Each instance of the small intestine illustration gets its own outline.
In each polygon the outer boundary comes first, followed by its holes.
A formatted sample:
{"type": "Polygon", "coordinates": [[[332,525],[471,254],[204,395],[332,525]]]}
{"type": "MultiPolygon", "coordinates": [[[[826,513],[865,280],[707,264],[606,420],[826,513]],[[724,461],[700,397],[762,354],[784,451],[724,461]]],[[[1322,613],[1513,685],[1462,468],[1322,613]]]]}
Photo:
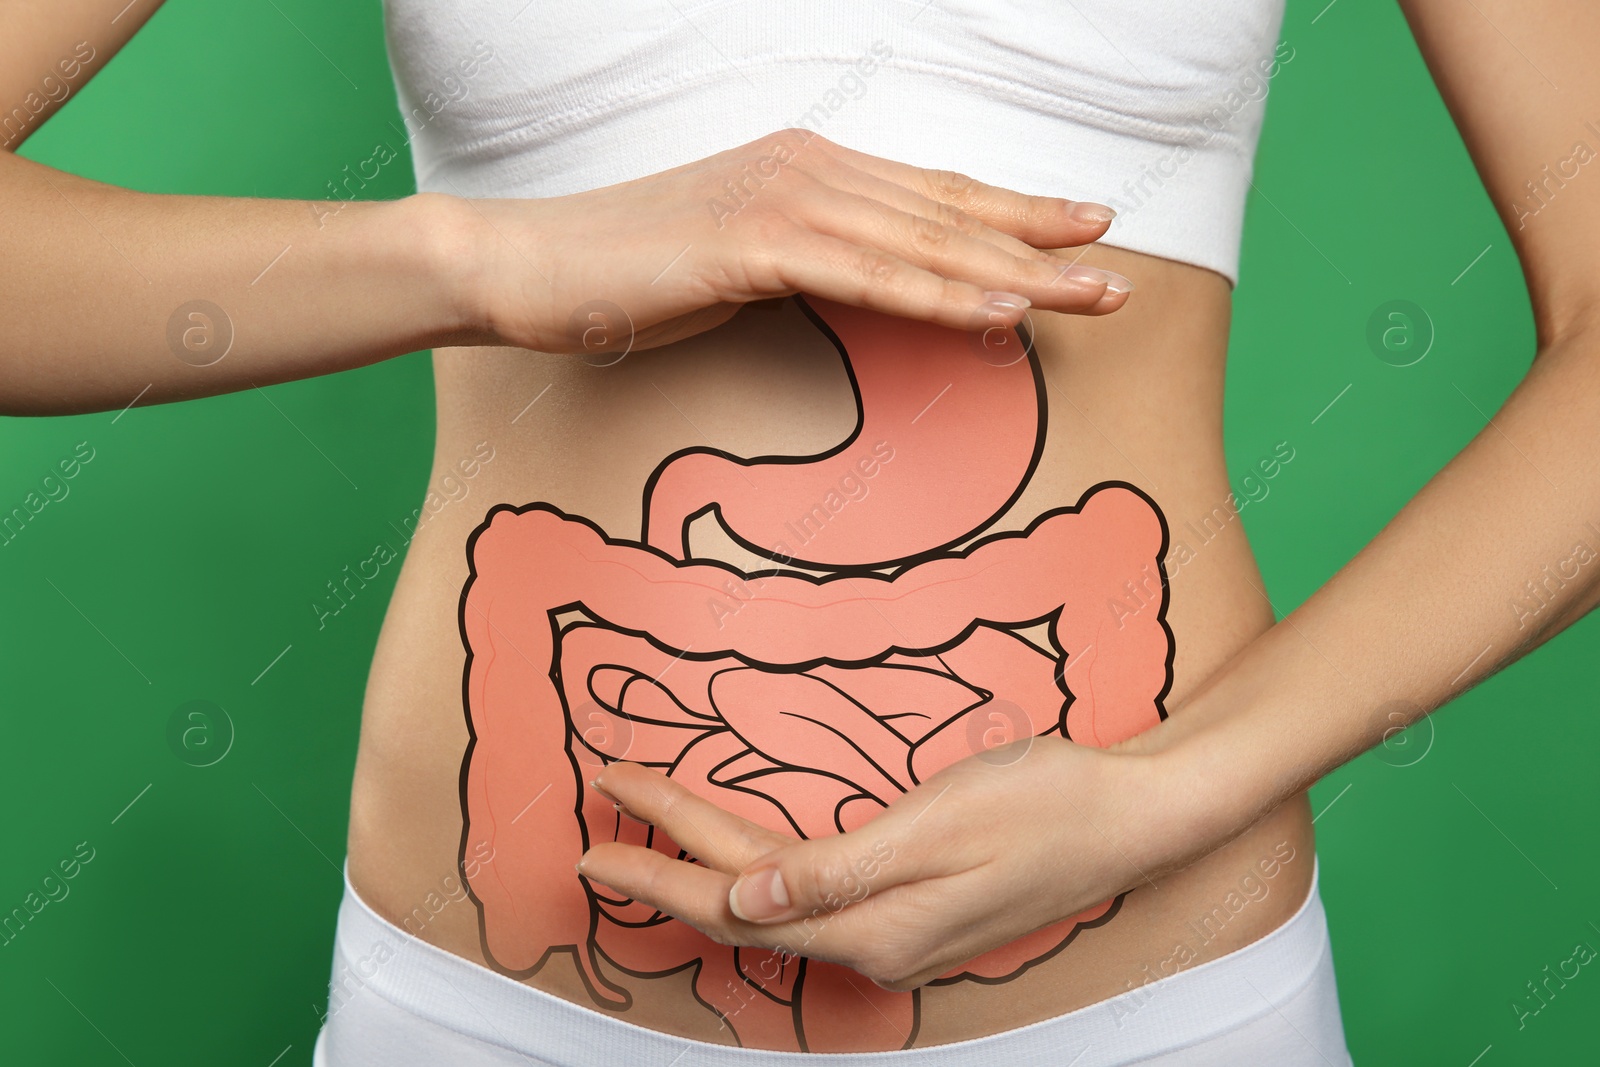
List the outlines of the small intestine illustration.
{"type": "MultiPolygon", "coordinates": [[[[1027,735],[1106,747],[1160,722],[1175,650],[1165,614],[1167,525],[1154,501],[1129,483],[1103,482],[1075,503],[1019,519],[1011,514],[1042,455],[1048,418],[1043,373],[1027,330],[1006,326],[1002,340],[806,296],[795,297],[802,312],[837,349],[857,399],[855,432],[822,455],[741,457],[703,447],[664,457],[644,488],[643,531],[632,541],[545,502],[493,507],[467,543],[470,575],[460,600],[469,742],[462,769],[463,855],[494,857],[466,872],[487,960],[511,977],[533,976],[557,953],[570,953],[596,1006],[623,1011],[634,997],[625,980],[692,971],[694,993],[746,1047],[813,1052],[907,1048],[916,1039],[922,990],[891,992],[839,964],[767,950],[722,946],[683,922],[582,878],[571,866],[591,844],[616,839],[692,860],[660,829],[623,817],[587,783],[606,762],[623,759],[653,767],[714,803],[774,831],[805,839],[856,829],[942,767],[1027,735]],[[772,563],[754,571],[692,554],[690,531],[698,520],[714,521],[737,545],[772,563]]],[[[1060,951],[1083,929],[1109,921],[1121,898],[1043,928],[954,968],[931,983],[1005,982],[1060,951]]]]}

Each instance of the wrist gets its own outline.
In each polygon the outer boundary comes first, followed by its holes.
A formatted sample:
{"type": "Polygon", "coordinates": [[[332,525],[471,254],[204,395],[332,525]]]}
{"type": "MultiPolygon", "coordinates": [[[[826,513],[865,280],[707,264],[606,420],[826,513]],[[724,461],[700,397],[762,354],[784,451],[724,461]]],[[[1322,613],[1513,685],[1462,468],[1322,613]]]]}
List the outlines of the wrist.
{"type": "Polygon", "coordinates": [[[1226,738],[1226,722],[1207,723],[1191,713],[1167,720],[1110,748],[1130,762],[1153,817],[1138,846],[1143,856],[1136,861],[1153,877],[1181,868],[1226,845],[1272,811],[1281,802],[1270,776],[1252,764],[1256,749],[1248,740],[1239,745],[1226,738]]]}
{"type": "Polygon", "coordinates": [[[398,222],[399,229],[418,251],[427,286],[439,306],[437,337],[431,347],[474,345],[494,345],[502,343],[495,332],[487,301],[488,243],[495,235],[479,210],[465,198],[441,193],[426,192],[413,195],[395,203],[404,210],[398,222]]]}

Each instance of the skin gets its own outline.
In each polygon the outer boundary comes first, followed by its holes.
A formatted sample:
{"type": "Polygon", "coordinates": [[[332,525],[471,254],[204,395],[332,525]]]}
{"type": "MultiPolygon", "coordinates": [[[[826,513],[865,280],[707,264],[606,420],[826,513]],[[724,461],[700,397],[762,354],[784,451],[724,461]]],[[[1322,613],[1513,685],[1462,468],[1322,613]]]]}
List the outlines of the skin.
{"type": "Polygon", "coordinates": [[[84,40],[98,57],[71,82],[80,87],[137,28],[126,17],[111,25],[101,3],[14,2],[3,9],[19,31],[0,46],[0,101],[38,113],[0,153],[0,188],[12,215],[0,242],[0,285],[34,294],[31,313],[12,310],[0,354],[7,414],[59,414],[120,408],[148,384],[140,404],[203,396],[348,369],[419,349],[474,343],[570,353],[583,345],[567,324],[573,310],[599,293],[629,310],[640,350],[688,337],[726,321],[743,303],[803,291],[960,328],[991,312],[1015,322],[1029,302],[1057,311],[1102,314],[1120,308],[1132,286],[1123,278],[1057,260],[1037,246],[1081,245],[1102,235],[1112,213],[1102,206],[1026,196],[852,152],[798,129],[639,180],[571,196],[541,200],[468,200],[431,193],[380,203],[316,205],[293,201],[142,194],[70,175],[13,154],[55,108],[36,88],[84,40]],[[230,321],[238,347],[218,363],[200,368],[173,357],[166,332],[176,311],[198,297],[220,306],[230,321]],[[789,158],[773,194],[714,229],[703,206],[744,166],[776,152],[789,158]],[[29,264],[69,264],[71,269],[37,278],[29,264]],[[608,251],[626,239],[632,254],[620,260],[608,251]],[[85,307],[78,296],[88,288],[103,296],[85,307]],[[270,263],[272,286],[256,289],[270,263]],[[43,349],[71,354],[39,361],[43,349]]]}
{"type": "MultiPolygon", "coordinates": [[[[347,206],[323,229],[305,203],[151,195],[113,188],[0,153],[0,192],[14,208],[0,240],[2,283],[33,296],[0,330],[7,414],[65,414],[196,397],[351,368],[434,346],[440,410],[435,480],[492,427],[499,455],[472,488],[482,501],[548,499],[618,530],[637,528],[639,471],[705,435],[737,454],[824,447],[838,438],[833,370],[770,299],[798,291],[965,328],[998,290],[1029,299],[1060,437],[1019,506],[1037,513],[1108,477],[1148,485],[1170,517],[1204,515],[1229,491],[1219,432],[1230,293],[1223,278],[1201,269],[1085,243],[1106,233],[1107,219],[1073,220],[1069,201],[1023,196],[784,133],[639,181],[554,200],[467,202],[435,195],[347,206]],[[567,316],[597,293],[628,309],[635,351],[605,379],[565,354],[583,350],[567,316]],[[208,368],[175,359],[166,334],[174,309],[199,296],[226,309],[237,348],[208,368]],[[781,182],[718,231],[703,206],[728,178],[785,143],[796,153],[781,182]],[[558,383],[538,419],[507,420],[545,385],[558,383]],[[288,245],[266,288],[249,284],[288,245]],[[760,374],[728,352],[761,351],[760,374]],[[1074,281],[1069,264],[1111,271],[1074,281]],[[620,263],[605,252],[624,243],[637,253],[620,263]]],[[[583,871],[732,944],[792,945],[796,929],[780,914],[748,922],[731,910],[736,875],[760,889],[781,869],[792,910],[830,916],[805,953],[847,964],[888,989],[911,989],[963,959],[1134,887],[1116,920],[1006,987],[928,987],[921,1045],[1041,1020],[1121,991],[1168,951],[1181,923],[1209,906],[1285,842],[1309,858],[1311,839],[1303,789],[1382,737],[1372,711],[1394,698],[1428,710],[1577,618],[1600,594],[1587,569],[1529,635],[1506,616],[1502,598],[1567,550],[1583,519],[1600,514],[1600,476],[1582,447],[1600,411],[1592,309],[1600,202],[1578,182],[1521,230],[1507,217],[1532,293],[1540,348],[1532,372],[1488,428],[1323,590],[1276,627],[1238,523],[1173,582],[1170,620],[1178,647],[1167,722],[1111,752],[1033,742],[1010,764],[965,760],[906,795],[865,830],[800,845],[780,843],[674,792],[641,766],[613,764],[600,788],[685,843],[704,827],[706,866],[679,863],[616,844],[590,850],[583,871]],[[897,852],[865,900],[834,909],[840,873],[885,839],[897,852]],[[1471,584],[1419,582],[1451,557],[1471,584]],[[1461,667],[1490,642],[1498,651],[1458,678],[1461,667]],[[1552,494],[1530,462],[1562,488],[1552,494]]],[[[465,575],[462,544],[484,509],[477,502],[431,519],[412,543],[373,664],[352,803],[350,874],[362,896],[397,923],[456,866],[461,824],[455,786],[464,742],[455,607],[465,575]]],[[[1600,84],[1580,52],[1600,23],[1586,8],[1481,2],[1565,88],[1555,107],[1537,76],[1505,64],[1499,35],[1439,2],[1404,5],[1495,202],[1506,205],[1578,127],[1600,84]]],[[[106,62],[149,9],[109,22],[117,5],[12,0],[0,60],[0,101],[10,107],[82,39],[106,62]]],[[[1310,864],[1296,861],[1200,957],[1228,952],[1278,926],[1304,899],[1310,864]]],[[[681,987],[663,979],[640,994],[628,1019],[671,1032],[727,1041],[681,987]]],[[[473,913],[449,908],[419,936],[483,963],[473,913]]],[[[583,1004],[574,974],[551,966],[528,981],[583,1004]]]]}
{"type": "Polygon", "coordinates": [[[889,989],[913,989],[951,965],[1148,879],[1156,881],[1252,828],[1317,779],[1531,650],[1586,613],[1600,597],[1596,571],[1582,571],[1557,594],[1556,609],[1520,621],[1504,604],[1549,562],[1566,559],[1600,509],[1600,478],[1589,441],[1600,412],[1600,338],[1594,323],[1600,192],[1571,185],[1533,220],[1515,211],[1524,182],[1583,129],[1587,104],[1600,96],[1600,77],[1580,46],[1600,32],[1600,11],[1578,4],[1483,3],[1480,18],[1463,18],[1443,0],[1411,0],[1401,4],[1492,199],[1500,207],[1528,280],[1539,344],[1531,369],[1495,417],[1366,547],[1301,607],[1254,640],[1180,703],[1171,719],[1109,752],[1065,744],[1035,744],[1009,767],[965,761],[901,797],[865,829],[799,845],[781,841],[694,798],[648,768],[616,763],[595,785],[639,816],[697,841],[704,868],[611,842],[591,849],[580,867],[586,874],[684,918],[720,940],[775,947],[803,935],[794,918],[820,910],[832,918],[807,944],[807,954],[847,962],[889,989]],[[884,840],[897,855],[864,901],[837,910],[826,903],[843,895],[844,875],[884,840]],[[1554,96],[1538,70],[1509,60],[1495,25],[1517,27],[1519,44],[1562,89],[1554,96]],[[950,847],[952,828],[982,823],[987,830],[950,847]],[[1454,580],[1433,580],[1444,559],[1454,580]],[[1038,785],[1056,782],[1066,803],[1038,785]]]}
{"type": "MultiPolygon", "coordinates": [[[[383,915],[444,949],[484,963],[476,907],[452,905],[420,927],[408,918],[456,867],[462,843],[460,776],[467,735],[462,709],[463,649],[457,616],[468,571],[464,544],[493,504],[543,501],[627,538],[641,531],[641,488],[663,456],[707,443],[737,455],[813,454],[842,441],[856,418],[837,353],[790,303],[756,302],[725,325],[694,339],[609,361],[501,349],[459,348],[434,353],[439,426],[430,485],[436,487],[480,441],[491,441],[496,455],[470,482],[470,495],[429,517],[409,546],[369,675],[351,811],[350,874],[358,893],[383,915]]],[[[1047,385],[1051,430],[1038,470],[1000,529],[1071,503],[1097,482],[1120,479],[1147,489],[1174,524],[1208,515],[1231,491],[1220,432],[1229,304],[1227,281],[1208,270],[1096,245],[1082,259],[1137,279],[1138,291],[1116,314],[1089,316],[1029,311],[1047,385]]],[[[1252,902],[1197,951],[1196,961],[1224,954],[1280,926],[1306,898],[1311,872],[1310,811],[1298,796],[1261,826],[1214,856],[1129,894],[1112,922],[1083,932],[1058,954],[1004,984],[961,983],[924,988],[917,1046],[976,1036],[1055,1016],[1122,991],[1172,955],[1184,932],[1282,844],[1294,851],[1263,900],[1252,902]]],[[[1240,523],[1232,522],[1173,580],[1168,615],[1176,646],[1169,710],[1273,621],[1240,523]]],[[[612,972],[634,995],[625,1020],[702,1040],[729,1042],[733,1035],[691,994],[687,975],[643,981],[612,972]]],[[[526,982],[597,1009],[568,954],[558,953],[526,982]]],[[[549,879],[571,880],[574,854],[549,857],[549,879]]],[[[737,564],[748,562],[729,541],[700,546],[737,564]]],[[[998,813],[980,808],[972,817],[988,833],[998,813]]],[[[955,820],[950,829],[972,838],[974,822],[955,820]]],[[[529,778],[527,798],[537,796],[546,779],[529,778]]],[[[863,1000],[862,1022],[878,1018],[863,1000]]],[[[726,908],[726,885],[712,902],[726,908]]]]}

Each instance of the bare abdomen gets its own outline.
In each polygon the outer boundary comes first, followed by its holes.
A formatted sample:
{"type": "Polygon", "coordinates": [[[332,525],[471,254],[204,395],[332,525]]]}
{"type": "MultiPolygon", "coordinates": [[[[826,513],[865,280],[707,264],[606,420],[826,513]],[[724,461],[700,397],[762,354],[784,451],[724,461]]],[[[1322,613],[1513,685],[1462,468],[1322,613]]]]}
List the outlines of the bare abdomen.
{"type": "MultiPolygon", "coordinates": [[[[993,1029],[982,1020],[920,1017],[973,987],[975,1004],[1041,962],[1082,961],[1061,1002],[1096,987],[1093,959],[1132,955],[1163,939],[1105,903],[954,969],[926,990],[892,994],[840,966],[718,946],[683,924],[581,879],[571,866],[588,843],[616,838],[682,854],[666,836],[624,819],[584,784],[605,759],[647,762],[724,806],[778,831],[806,837],[855,827],[941,766],[1021,736],[1059,736],[1104,746],[1158,722],[1178,665],[1218,661],[1266,615],[1232,588],[1253,575],[1236,529],[1169,590],[1162,569],[1171,547],[1162,509],[1185,517],[1218,492],[1168,462],[1196,418],[1173,412],[1161,440],[1123,418],[1121,442],[1093,425],[1106,368],[1072,370],[1068,358],[1114,362],[1114,322],[1079,325],[1040,314],[1035,358],[949,331],[812,300],[808,312],[747,309],[719,332],[601,369],[531,355],[521,368],[488,356],[489,375],[562,390],[530,407],[498,387],[464,398],[477,418],[441,424],[441,462],[475,433],[504,441],[465,505],[416,540],[373,673],[362,749],[423,763],[442,785],[449,754],[417,751],[398,736],[410,720],[455,714],[473,730],[454,755],[459,787],[423,816],[466,866],[474,911],[423,933],[448,948],[627,1019],[654,980],[697,964],[681,1013],[718,1013],[721,1038],[759,1047],[839,1051],[906,1047],[931,1030],[968,1036],[993,1029]],[[411,642],[442,683],[454,668],[455,708],[424,708],[384,684],[395,648],[411,642]],[[459,637],[441,649],[438,620],[414,627],[413,612],[439,613],[443,573],[419,582],[416,567],[459,574],[459,637]],[[1208,607],[1213,630],[1186,649],[1182,616],[1208,607]],[[558,958],[580,981],[554,981],[547,965],[558,958]]],[[[408,868],[381,801],[364,801],[359,770],[351,877],[363,845],[395,855],[388,868],[408,868]]],[[[1221,470],[1214,441],[1189,447],[1188,466],[1221,470]]],[[[466,355],[441,355],[441,410],[466,355]]],[[[1128,316],[1129,337],[1163,330],[1128,316]]],[[[404,892],[370,891],[403,912],[404,892]]],[[[1016,1000],[1044,1013],[1037,988],[1016,1000]]],[[[373,864],[375,882],[406,882],[373,864]]],[[[1160,390],[1145,390],[1145,407],[1162,405],[1160,390]]],[[[1102,997],[1123,988],[1108,972],[1102,997]]]]}

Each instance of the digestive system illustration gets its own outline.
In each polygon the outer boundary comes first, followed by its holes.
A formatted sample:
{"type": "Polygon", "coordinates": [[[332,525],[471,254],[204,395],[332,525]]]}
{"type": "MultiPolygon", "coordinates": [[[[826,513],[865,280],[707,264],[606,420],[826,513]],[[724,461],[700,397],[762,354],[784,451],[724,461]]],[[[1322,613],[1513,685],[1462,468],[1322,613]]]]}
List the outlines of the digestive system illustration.
{"type": "MultiPolygon", "coordinates": [[[[1105,747],[1157,723],[1171,678],[1173,638],[1166,623],[1165,520],[1150,498],[1126,482],[1099,483],[1075,504],[1016,519],[1010,513],[1043,455],[1047,411],[1044,375],[1025,328],[1001,327],[1001,340],[799,295],[800,310],[837,348],[858,400],[856,432],[823,455],[742,457],[700,447],[666,456],[645,486],[642,537],[634,541],[546,503],[494,506],[467,544],[471,573],[460,601],[470,742],[462,769],[463,856],[493,856],[468,879],[488,960],[506,975],[529,977],[559,953],[571,954],[596,1005],[622,1010],[633,1003],[627,977],[665,976],[691,967],[695,994],[745,1046],[817,1052],[906,1048],[915,1039],[922,991],[890,992],[843,965],[768,950],[722,946],[689,925],[580,877],[572,865],[590,844],[617,839],[692,860],[663,831],[624,816],[586,782],[607,762],[623,758],[653,767],[718,805],[777,832],[805,839],[856,829],[944,766],[1029,735],[1105,747]],[[753,570],[690,554],[690,525],[705,516],[772,565],[753,570]]],[[[1004,982],[1061,950],[1079,931],[1112,918],[1120,897],[969,960],[931,983],[1004,982]]]]}

